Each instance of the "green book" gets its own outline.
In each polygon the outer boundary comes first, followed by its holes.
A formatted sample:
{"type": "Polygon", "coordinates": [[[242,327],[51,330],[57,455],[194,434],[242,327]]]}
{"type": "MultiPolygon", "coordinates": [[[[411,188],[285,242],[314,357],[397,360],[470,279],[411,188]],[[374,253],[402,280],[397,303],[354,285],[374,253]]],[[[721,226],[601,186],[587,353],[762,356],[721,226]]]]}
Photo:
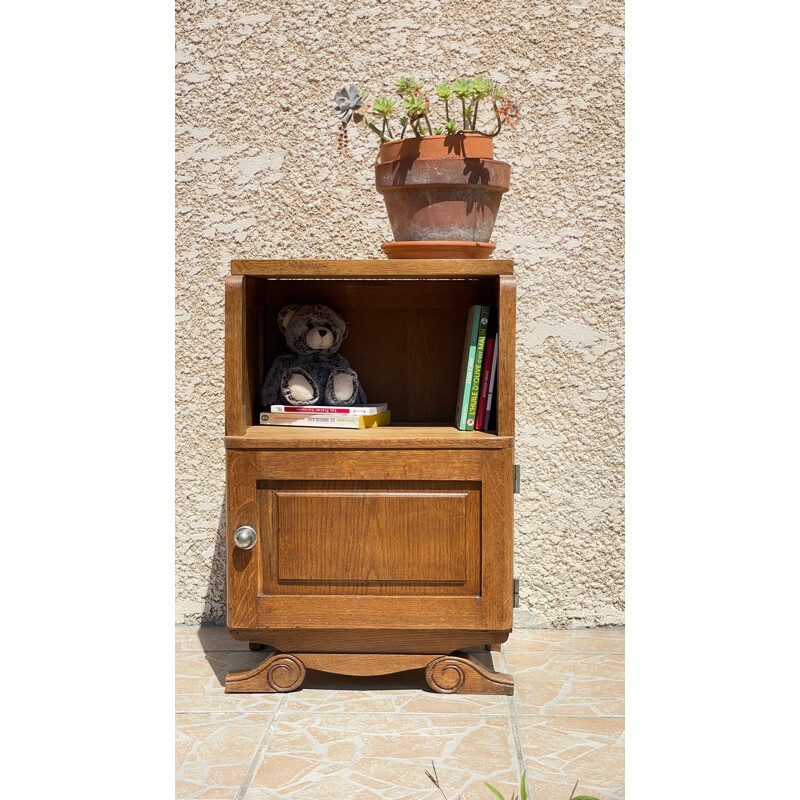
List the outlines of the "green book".
{"type": "Polygon", "coordinates": [[[465,430],[474,430],[480,391],[480,383],[490,310],[490,306],[481,306],[475,355],[470,390],[465,430]]]}
{"type": "Polygon", "coordinates": [[[455,427],[461,430],[466,430],[467,415],[471,390],[480,321],[481,305],[471,306],[468,313],[462,356],[461,370],[459,379],[455,419],[455,427]]]}

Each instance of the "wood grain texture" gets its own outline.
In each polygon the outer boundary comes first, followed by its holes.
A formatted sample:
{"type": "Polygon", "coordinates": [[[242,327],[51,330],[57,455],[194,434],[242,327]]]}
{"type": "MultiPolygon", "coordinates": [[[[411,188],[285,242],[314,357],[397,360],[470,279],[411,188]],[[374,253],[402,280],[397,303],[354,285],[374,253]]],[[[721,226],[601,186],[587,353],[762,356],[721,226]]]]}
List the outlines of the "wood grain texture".
{"type": "Polygon", "coordinates": [[[441,492],[399,491],[392,485],[337,490],[315,482],[310,489],[276,490],[274,515],[277,544],[277,584],[326,583],[330,592],[336,592],[336,584],[346,584],[359,591],[367,584],[407,584],[405,591],[413,594],[413,584],[464,584],[466,580],[467,493],[455,491],[441,492]]]}
{"type": "Polygon", "coordinates": [[[513,677],[509,674],[490,672],[466,653],[441,656],[430,662],[426,669],[425,675],[429,686],[438,693],[455,694],[472,694],[513,695],[514,689],[513,677]]]}
{"type": "Polygon", "coordinates": [[[361,676],[383,675],[405,670],[427,667],[431,660],[431,654],[391,654],[299,653],[298,655],[307,668],[337,674],[361,676]]]}
{"type": "Polygon", "coordinates": [[[367,429],[289,428],[274,426],[251,426],[240,436],[227,436],[224,443],[228,449],[261,450],[295,450],[302,449],[325,450],[390,450],[407,449],[476,450],[511,448],[515,442],[512,437],[495,435],[488,432],[460,431],[450,424],[444,425],[395,424],[367,429]]]}
{"type": "Polygon", "coordinates": [[[306,675],[306,667],[300,659],[292,654],[279,653],[269,657],[261,664],[249,670],[231,672],[226,676],[225,685],[225,693],[255,692],[264,693],[283,693],[299,689],[306,675]]]}
{"type": "Polygon", "coordinates": [[[244,333],[244,278],[240,276],[228,276],[225,280],[225,431],[227,436],[242,436],[253,421],[247,417],[243,377],[246,361],[244,353],[245,338],[244,333]]]}
{"type": "Polygon", "coordinates": [[[398,452],[389,450],[344,450],[325,453],[324,457],[311,448],[302,450],[273,452],[255,451],[258,480],[293,480],[299,477],[327,481],[369,481],[379,479],[389,481],[467,481],[480,480],[484,452],[479,450],[454,450],[448,451],[414,450],[398,452]]]}
{"type": "Polygon", "coordinates": [[[381,259],[359,260],[297,259],[233,259],[231,263],[231,273],[286,278],[319,277],[339,278],[352,277],[375,277],[394,278],[417,277],[453,277],[486,276],[509,274],[513,271],[513,259],[381,259]]]}
{"type": "Polygon", "coordinates": [[[288,691],[302,683],[305,657],[322,669],[362,675],[393,671],[398,662],[426,667],[433,690],[510,692],[508,680],[489,675],[464,654],[448,655],[461,648],[501,644],[512,628],[514,374],[516,287],[511,261],[272,261],[233,262],[234,274],[226,280],[226,389],[228,624],[233,638],[282,650],[248,675],[230,676],[225,691],[288,691]],[[261,382],[274,357],[284,349],[275,318],[286,303],[323,303],[337,309],[352,325],[343,351],[359,374],[371,401],[388,401],[393,414],[393,425],[364,430],[256,426],[261,382]],[[497,432],[457,431],[452,423],[466,309],[475,304],[498,305],[501,343],[498,357],[497,432]],[[233,546],[233,533],[239,525],[255,526],[259,541],[251,551],[233,546]]]}
{"type": "Polygon", "coordinates": [[[424,668],[427,683],[436,693],[507,695],[513,694],[513,679],[509,674],[492,672],[477,662],[466,652],[433,656],[429,654],[357,654],[335,653],[278,653],[269,657],[261,664],[249,670],[232,672],[225,677],[225,693],[283,693],[300,689],[309,669],[338,674],[361,676],[383,675],[413,669],[424,668]]]}
{"type": "Polygon", "coordinates": [[[262,586],[266,594],[375,595],[474,595],[480,593],[480,484],[450,481],[278,481],[259,484],[259,528],[262,538],[262,586]]]}
{"type": "Polygon", "coordinates": [[[243,525],[251,525],[258,515],[256,488],[256,454],[247,452],[227,451],[227,482],[226,541],[227,565],[227,625],[232,628],[251,628],[257,625],[257,617],[254,599],[259,594],[259,543],[253,549],[245,551],[235,546],[233,538],[236,528],[243,525]]]}
{"type": "Polygon", "coordinates": [[[484,611],[487,628],[499,630],[511,630],[513,622],[513,450],[506,450],[483,453],[482,478],[482,582],[481,593],[486,605],[484,611]]]}
{"type": "Polygon", "coordinates": [[[501,276],[498,280],[499,334],[499,347],[496,393],[497,413],[497,433],[501,436],[513,437],[515,429],[515,363],[516,341],[516,279],[512,276],[501,276]]]}
{"type": "Polygon", "coordinates": [[[277,650],[287,652],[398,653],[418,653],[439,654],[466,648],[484,646],[488,641],[498,646],[508,638],[509,632],[451,629],[439,630],[421,629],[413,630],[387,627],[379,629],[316,629],[312,628],[275,630],[265,629],[229,629],[230,636],[238,641],[257,641],[277,650]]]}
{"type": "Polygon", "coordinates": [[[475,304],[495,304],[496,279],[442,280],[391,280],[378,281],[356,280],[323,281],[315,280],[260,280],[252,277],[263,285],[265,294],[265,357],[267,366],[287,348],[275,322],[282,307],[288,304],[324,304],[336,310],[349,324],[349,334],[340,351],[349,361],[371,401],[389,402],[394,422],[452,422],[457,390],[466,309],[475,304]]]}
{"type": "MultiPolygon", "coordinates": [[[[255,526],[260,539],[254,549],[236,557],[246,559],[251,591],[248,597],[237,595],[232,605],[257,624],[232,626],[280,630],[295,628],[354,630],[387,627],[413,629],[471,629],[504,632],[511,630],[512,581],[510,576],[512,479],[512,450],[505,450],[393,451],[332,451],[323,460],[315,450],[265,452],[228,450],[232,463],[240,456],[251,456],[246,471],[239,472],[238,482],[246,473],[251,488],[239,487],[236,509],[246,506],[248,515],[235,523],[255,526]],[[276,482],[290,482],[292,489],[303,483],[314,492],[357,492],[367,489],[375,494],[379,484],[396,493],[430,490],[430,482],[437,482],[436,491],[475,492],[475,498],[465,512],[467,581],[457,590],[452,583],[406,585],[402,594],[388,582],[328,583],[327,591],[319,592],[309,583],[295,585],[280,581],[279,544],[277,536],[275,493],[276,482]],[[314,482],[294,481],[297,475],[314,475],[314,482]],[[402,482],[400,487],[386,484],[393,481],[402,482]]],[[[363,552],[358,557],[362,568],[371,558],[384,569],[388,563],[387,554],[367,554],[363,530],[370,531],[369,515],[362,508],[348,526],[347,521],[336,523],[330,545],[337,536],[346,548],[361,537],[363,552]]],[[[376,537],[393,557],[418,557],[410,545],[404,554],[382,534],[376,537]]],[[[306,520],[317,531],[323,524],[318,511],[306,511],[306,520]]],[[[412,513],[395,505],[391,511],[401,517],[412,513]]],[[[435,525],[426,527],[427,535],[436,536],[435,525]]],[[[490,637],[474,644],[494,641],[490,637]]],[[[406,567],[409,576],[416,567],[406,567]]],[[[311,557],[305,544],[301,550],[311,557]]],[[[296,549],[291,557],[301,558],[296,549]]]]}
{"type": "Polygon", "coordinates": [[[263,371],[263,311],[260,300],[263,294],[260,283],[241,276],[228,276],[225,282],[225,435],[236,436],[242,435],[255,422],[260,403],[258,397],[263,371]]]}

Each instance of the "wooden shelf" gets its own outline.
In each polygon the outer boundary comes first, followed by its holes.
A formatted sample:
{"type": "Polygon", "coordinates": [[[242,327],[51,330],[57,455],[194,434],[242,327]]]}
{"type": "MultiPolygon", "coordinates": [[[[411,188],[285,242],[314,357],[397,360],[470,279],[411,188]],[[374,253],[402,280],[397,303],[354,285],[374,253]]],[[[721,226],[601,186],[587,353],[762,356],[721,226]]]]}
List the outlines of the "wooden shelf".
{"type": "Polygon", "coordinates": [[[452,426],[411,424],[405,425],[401,423],[367,429],[358,429],[264,426],[253,426],[247,429],[243,436],[227,436],[224,441],[228,449],[303,449],[311,448],[334,449],[498,449],[513,446],[513,437],[500,436],[487,432],[461,431],[452,426]]]}
{"type": "Polygon", "coordinates": [[[425,278],[429,279],[446,278],[488,277],[513,274],[513,260],[509,259],[372,259],[368,260],[284,259],[242,259],[231,261],[231,274],[281,278],[313,278],[317,279],[366,278],[425,278]]]}

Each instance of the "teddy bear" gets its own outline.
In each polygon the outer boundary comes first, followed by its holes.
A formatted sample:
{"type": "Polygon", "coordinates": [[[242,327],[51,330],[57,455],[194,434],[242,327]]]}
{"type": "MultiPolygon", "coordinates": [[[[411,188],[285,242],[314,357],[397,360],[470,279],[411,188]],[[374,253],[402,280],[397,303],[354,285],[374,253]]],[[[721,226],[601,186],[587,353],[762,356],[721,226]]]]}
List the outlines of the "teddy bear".
{"type": "Polygon", "coordinates": [[[348,361],[338,351],[349,332],[349,326],[341,316],[325,305],[292,305],[285,306],[279,313],[277,322],[291,352],[280,355],[273,362],[264,381],[261,396],[263,408],[267,410],[274,404],[301,406],[306,405],[346,406],[366,403],[366,395],[348,361]]]}

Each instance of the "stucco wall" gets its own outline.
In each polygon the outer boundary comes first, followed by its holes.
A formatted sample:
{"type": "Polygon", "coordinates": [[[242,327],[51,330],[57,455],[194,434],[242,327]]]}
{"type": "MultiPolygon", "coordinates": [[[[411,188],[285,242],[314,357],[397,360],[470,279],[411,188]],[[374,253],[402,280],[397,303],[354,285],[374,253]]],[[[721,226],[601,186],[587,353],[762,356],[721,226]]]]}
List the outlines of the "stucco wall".
{"type": "Polygon", "coordinates": [[[430,86],[462,75],[485,74],[505,85],[521,107],[522,122],[496,139],[495,157],[512,165],[511,189],[504,197],[495,231],[496,255],[515,258],[518,283],[517,372],[517,461],[522,467],[522,492],[515,502],[516,575],[521,579],[522,621],[543,626],[618,624],[623,623],[623,146],[623,4],[617,1],[538,5],[511,0],[317,2],[181,2],[176,15],[177,46],[176,503],[176,610],[178,623],[224,620],[223,278],[233,257],[383,257],[379,244],[392,237],[372,171],[377,142],[362,129],[352,134],[348,153],[337,149],[338,124],[331,112],[333,92],[350,81],[379,94],[399,75],[413,74],[430,86]]]}

